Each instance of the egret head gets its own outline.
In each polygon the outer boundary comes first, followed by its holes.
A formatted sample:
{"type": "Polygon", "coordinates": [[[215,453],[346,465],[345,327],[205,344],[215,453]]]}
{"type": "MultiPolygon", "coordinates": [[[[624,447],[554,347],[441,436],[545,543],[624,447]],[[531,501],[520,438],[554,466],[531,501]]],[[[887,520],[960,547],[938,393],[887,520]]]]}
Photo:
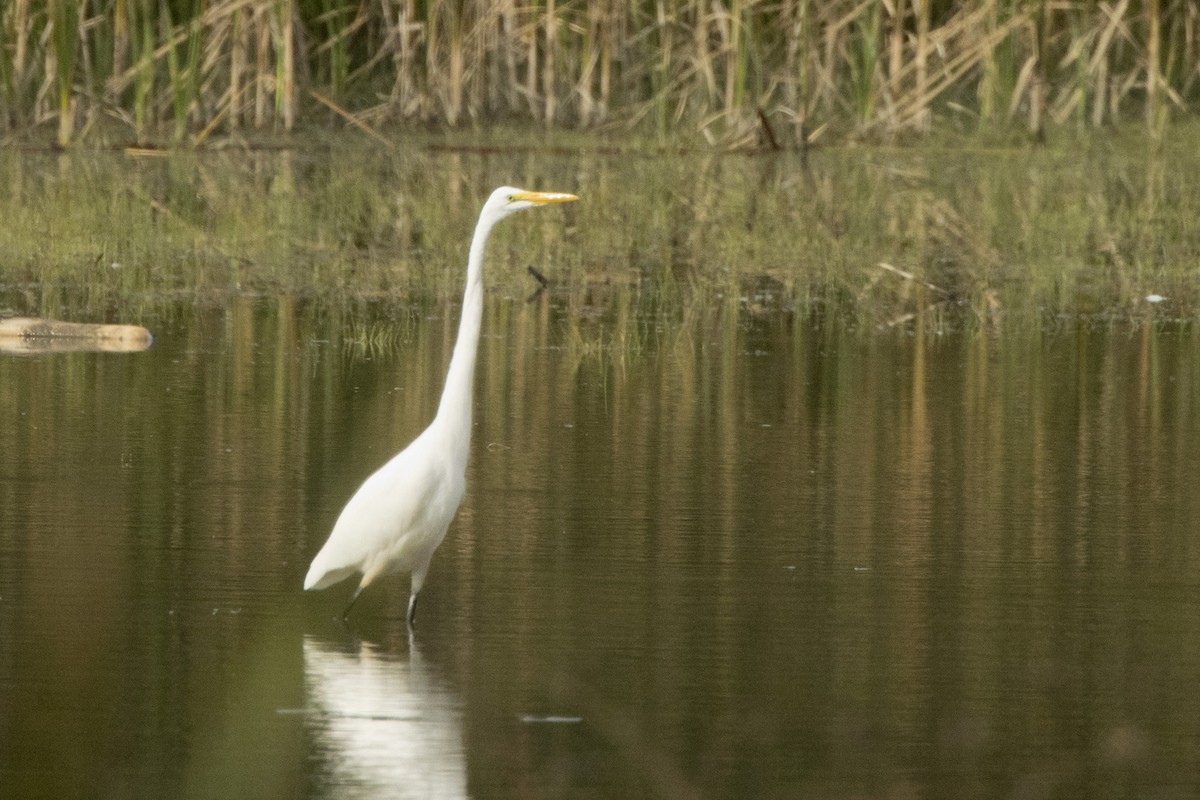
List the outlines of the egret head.
{"type": "Polygon", "coordinates": [[[518,211],[556,203],[572,202],[578,199],[575,195],[564,193],[528,191],[508,186],[498,188],[493,192],[484,206],[483,213],[498,220],[518,211]]]}

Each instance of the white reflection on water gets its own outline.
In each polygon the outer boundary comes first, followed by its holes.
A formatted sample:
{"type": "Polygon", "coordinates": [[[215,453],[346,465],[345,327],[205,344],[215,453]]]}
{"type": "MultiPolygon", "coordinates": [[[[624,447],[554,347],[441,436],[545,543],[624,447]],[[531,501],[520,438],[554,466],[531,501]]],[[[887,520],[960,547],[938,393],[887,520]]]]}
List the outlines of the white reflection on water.
{"type": "Polygon", "coordinates": [[[308,725],[315,740],[316,757],[324,767],[318,770],[324,791],[335,797],[408,798],[458,798],[466,796],[466,763],[462,740],[462,723],[459,701],[422,660],[416,644],[410,639],[407,659],[402,653],[389,653],[368,642],[347,646],[323,641],[310,635],[303,642],[308,725]]]}

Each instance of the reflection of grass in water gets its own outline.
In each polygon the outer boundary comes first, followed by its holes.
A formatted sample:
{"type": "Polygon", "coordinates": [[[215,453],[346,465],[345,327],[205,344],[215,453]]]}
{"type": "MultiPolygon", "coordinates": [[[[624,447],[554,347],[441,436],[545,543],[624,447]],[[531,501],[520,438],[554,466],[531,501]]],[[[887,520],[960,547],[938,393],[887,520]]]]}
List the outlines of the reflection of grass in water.
{"type": "Polygon", "coordinates": [[[417,323],[414,311],[402,308],[387,319],[372,318],[356,314],[349,316],[341,342],[343,354],[356,359],[387,357],[394,356],[404,344],[411,343],[417,323]]]}
{"type": "MultiPolygon", "coordinates": [[[[780,311],[839,315],[862,327],[944,325],[1069,314],[1141,319],[1142,297],[1154,292],[1171,298],[1159,311],[1189,317],[1200,301],[1193,255],[1200,250],[1200,201],[1185,183],[1200,157],[1186,142],[1164,142],[1162,155],[1147,157],[1133,140],[1086,142],[1077,150],[829,150],[814,155],[808,170],[794,157],[612,155],[539,151],[505,153],[430,151],[415,144],[394,151],[330,148],[276,153],[219,153],[148,159],[81,152],[54,158],[0,155],[0,177],[12,190],[0,199],[1,286],[20,312],[72,317],[137,313],[187,302],[217,302],[242,294],[288,295],[342,304],[413,293],[438,300],[459,297],[468,240],[482,199],[493,185],[511,183],[576,191],[584,200],[575,207],[500,229],[490,248],[485,278],[490,292],[523,298],[534,288],[525,270],[531,264],[549,278],[552,295],[582,317],[597,316],[637,335],[602,333],[580,325],[578,348],[635,351],[663,320],[678,326],[712,306],[750,315],[780,311]]],[[[388,336],[361,329],[351,339],[390,348],[388,336]]]]}

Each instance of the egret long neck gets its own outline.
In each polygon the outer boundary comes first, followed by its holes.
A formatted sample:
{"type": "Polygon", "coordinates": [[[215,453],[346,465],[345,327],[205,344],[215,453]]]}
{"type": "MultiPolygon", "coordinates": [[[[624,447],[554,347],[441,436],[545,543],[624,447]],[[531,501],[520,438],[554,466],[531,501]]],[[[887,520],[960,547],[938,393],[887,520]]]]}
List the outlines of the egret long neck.
{"type": "Polygon", "coordinates": [[[470,441],[473,399],[473,378],[481,326],[483,302],[482,265],[485,247],[493,222],[481,219],[476,229],[470,248],[459,330],[435,422],[444,429],[454,457],[465,466],[470,441]]]}

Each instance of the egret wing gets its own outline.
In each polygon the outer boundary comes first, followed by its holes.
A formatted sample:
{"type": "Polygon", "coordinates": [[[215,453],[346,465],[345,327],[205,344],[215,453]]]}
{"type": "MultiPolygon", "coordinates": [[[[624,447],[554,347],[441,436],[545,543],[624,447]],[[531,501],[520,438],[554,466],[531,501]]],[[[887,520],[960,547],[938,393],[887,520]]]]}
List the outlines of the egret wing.
{"type": "MultiPolygon", "coordinates": [[[[366,479],[344,507],[327,541],[312,563],[305,584],[306,589],[319,589],[333,584],[356,572],[365,571],[379,557],[392,558],[403,554],[406,539],[423,530],[429,507],[436,504],[441,468],[437,460],[421,456],[425,451],[420,438],[366,479]]],[[[398,562],[394,568],[402,568],[404,564],[398,562]]]]}

